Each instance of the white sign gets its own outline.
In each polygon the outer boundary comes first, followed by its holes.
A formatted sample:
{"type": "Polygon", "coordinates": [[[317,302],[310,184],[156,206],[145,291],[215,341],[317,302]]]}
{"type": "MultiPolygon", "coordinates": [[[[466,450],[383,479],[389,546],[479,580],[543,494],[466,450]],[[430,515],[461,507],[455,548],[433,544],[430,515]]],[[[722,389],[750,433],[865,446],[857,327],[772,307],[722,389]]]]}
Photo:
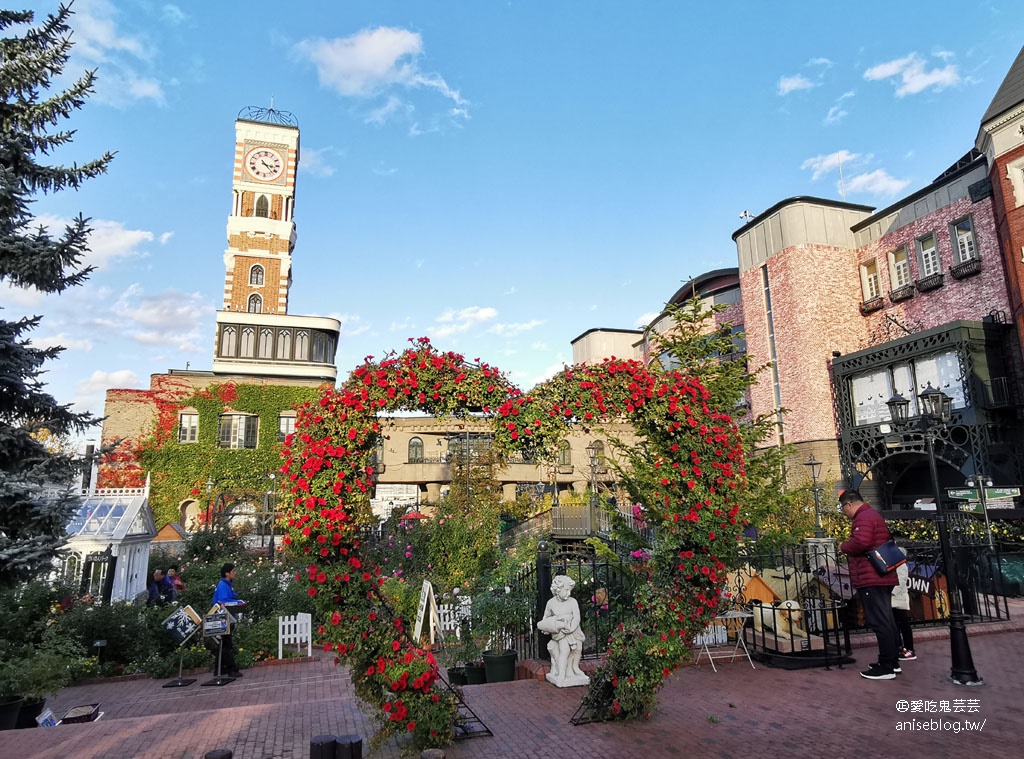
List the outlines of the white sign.
{"type": "Polygon", "coordinates": [[[440,620],[432,585],[429,580],[424,580],[421,590],[414,630],[413,640],[418,646],[423,630],[423,622],[427,619],[429,639],[429,643],[435,643],[435,634],[440,634],[440,620]]]}

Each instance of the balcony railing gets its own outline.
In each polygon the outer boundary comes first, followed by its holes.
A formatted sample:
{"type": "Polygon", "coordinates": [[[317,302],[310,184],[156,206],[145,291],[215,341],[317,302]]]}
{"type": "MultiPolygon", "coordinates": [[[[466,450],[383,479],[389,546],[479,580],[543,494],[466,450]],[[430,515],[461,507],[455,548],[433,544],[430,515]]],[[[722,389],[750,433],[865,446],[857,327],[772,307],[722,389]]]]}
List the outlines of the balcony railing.
{"type": "Polygon", "coordinates": [[[950,276],[955,279],[964,279],[977,274],[981,273],[981,262],[979,258],[973,258],[955,265],[949,269],[950,276]]]}
{"type": "Polygon", "coordinates": [[[943,286],[944,282],[944,274],[940,272],[923,278],[916,282],[916,286],[919,292],[924,292],[936,289],[943,286]]]}
{"type": "Polygon", "coordinates": [[[915,295],[916,289],[912,283],[904,286],[897,288],[889,293],[889,298],[892,303],[895,303],[907,300],[911,298],[915,295]]]}
{"type": "Polygon", "coordinates": [[[878,310],[884,307],[884,301],[881,296],[877,296],[860,304],[860,311],[863,316],[878,310]]]}

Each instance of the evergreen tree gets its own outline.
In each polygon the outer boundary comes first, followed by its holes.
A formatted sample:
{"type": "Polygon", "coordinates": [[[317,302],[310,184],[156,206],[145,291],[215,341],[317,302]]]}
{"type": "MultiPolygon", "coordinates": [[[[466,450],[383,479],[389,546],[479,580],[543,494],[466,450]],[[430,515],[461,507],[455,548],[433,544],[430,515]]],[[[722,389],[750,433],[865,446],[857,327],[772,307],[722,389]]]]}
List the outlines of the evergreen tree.
{"type": "MultiPolygon", "coordinates": [[[[13,29],[24,34],[0,38],[0,283],[50,294],[82,283],[92,269],[82,264],[90,229],[81,215],[57,234],[34,222],[31,206],[38,194],[78,188],[83,181],[103,173],[113,155],[108,153],[81,166],[47,165],[39,161],[71,141],[75,132],[53,129],[83,105],[92,88],[95,74],[91,70],[63,91],[52,91],[54,81],[62,72],[71,51],[70,8],[63,5],[36,27],[34,12],[0,10],[0,34],[13,29]]],[[[12,320],[0,319],[0,585],[9,585],[47,570],[65,539],[65,527],[77,502],[70,492],[76,462],[65,452],[48,450],[44,439],[79,432],[97,422],[90,414],[77,414],[45,392],[41,377],[44,364],[59,355],[61,348],[33,348],[26,335],[40,324],[39,315],[12,320]]]]}

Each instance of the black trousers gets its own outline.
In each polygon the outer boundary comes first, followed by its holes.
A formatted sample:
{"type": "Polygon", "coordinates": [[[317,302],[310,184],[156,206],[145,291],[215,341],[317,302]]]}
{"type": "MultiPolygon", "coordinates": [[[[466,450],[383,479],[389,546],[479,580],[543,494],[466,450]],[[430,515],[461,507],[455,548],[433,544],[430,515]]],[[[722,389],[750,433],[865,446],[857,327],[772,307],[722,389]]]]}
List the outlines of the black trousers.
{"type": "Polygon", "coordinates": [[[216,672],[217,677],[233,672],[237,671],[237,667],[234,656],[234,651],[233,636],[229,634],[221,636],[220,666],[220,670],[216,672]]]}
{"type": "Polygon", "coordinates": [[[893,612],[894,619],[900,636],[902,648],[909,650],[914,652],[913,632],[910,619],[909,611],[894,607],[893,612]]]}
{"type": "Polygon", "coordinates": [[[858,589],[858,593],[864,613],[866,626],[875,633],[879,650],[879,663],[884,669],[897,667],[900,644],[900,635],[894,619],[891,602],[892,586],[871,586],[858,589]]]}

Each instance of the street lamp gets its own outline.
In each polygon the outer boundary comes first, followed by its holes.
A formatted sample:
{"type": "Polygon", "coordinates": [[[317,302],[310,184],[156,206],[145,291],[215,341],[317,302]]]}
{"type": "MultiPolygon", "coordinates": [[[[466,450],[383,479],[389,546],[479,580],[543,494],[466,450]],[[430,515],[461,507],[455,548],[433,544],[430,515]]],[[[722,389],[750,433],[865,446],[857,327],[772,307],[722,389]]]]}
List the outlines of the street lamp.
{"type": "Polygon", "coordinates": [[[822,462],[816,460],[812,452],[809,458],[804,464],[808,468],[812,481],[812,491],[814,500],[815,516],[815,538],[824,538],[824,531],[822,527],[820,515],[820,499],[821,489],[817,483],[821,468],[822,462]]]}
{"type": "MultiPolygon", "coordinates": [[[[948,517],[943,501],[936,460],[934,446],[937,428],[948,424],[952,416],[952,398],[929,384],[918,396],[920,415],[919,425],[925,441],[936,508],[936,525],[938,530],[950,604],[949,629],[952,662],[950,680],[953,684],[976,686],[984,685],[984,681],[978,676],[971,653],[957,580],[952,558],[952,552],[948,530],[948,517]]],[[[897,392],[887,403],[894,425],[900,427],[908,424],[910,401],[897,392]]]]}
{"type": "Polygon", "coordinates": [[[599,449],[595,443],[592,443],[585,448],[590,464],[591,486],[590,503],[592,509],[597,507],[597,468],[599,464],[599,456],[598,458],[599,449]]]}

